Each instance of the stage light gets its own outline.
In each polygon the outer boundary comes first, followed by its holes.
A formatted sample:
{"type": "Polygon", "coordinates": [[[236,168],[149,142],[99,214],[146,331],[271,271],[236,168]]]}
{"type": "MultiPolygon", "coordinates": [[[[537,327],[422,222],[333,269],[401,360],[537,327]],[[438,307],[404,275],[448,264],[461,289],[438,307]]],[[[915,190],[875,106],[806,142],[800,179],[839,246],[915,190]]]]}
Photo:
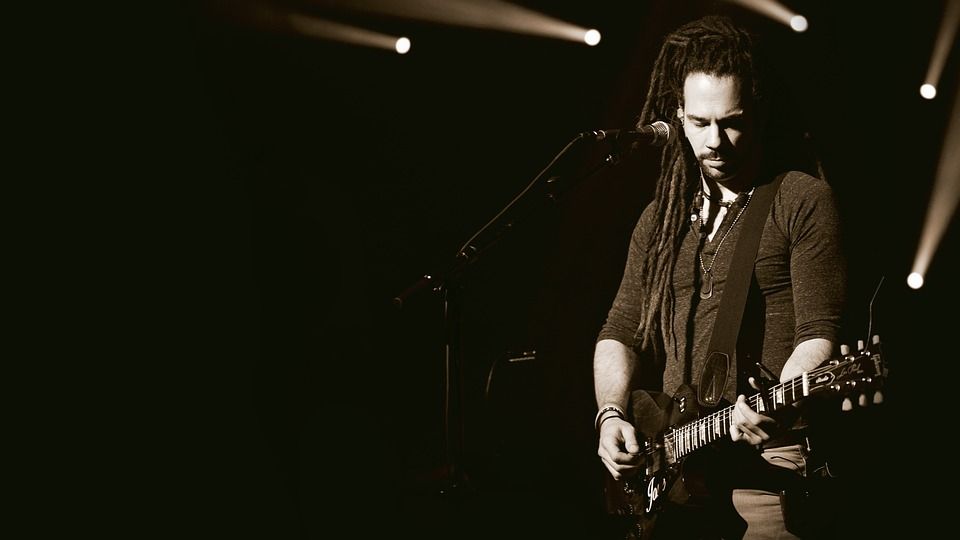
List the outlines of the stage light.
{"type": "Polygon", "coordinates": [[[230,3],[230,10],[224,3],[222,15],[273,32],[293,33],[313,38],[387,50],[393,50],[402,54],[406,53],[410,47],[409,39],[385,34],[364,28],[293,11],[261,1],[259,2],[248,2],[230,3]]]}
{"type": "Polygon", "coordinates": [[[727,0],[732,3],[736,3],[790,27],[794,31],[799,33],[808,30],[808,21],[804,16],[797,14],[775,0],[727,0]]]}
{"type": "Polygon", "coordinates": [[[584,41],[587,45],[591,46],[595,46],[599,43],[601,39],[601,35],[596,29],[591,29],[586,31],[584,35],[584,41]]]}
{"type": "MultiPolygon", "coordinates": [[[[588,29],[503,0],[407,0],[400,2],[393,0],[308,0],[307,4],[312,3],[321,4],[325,7],[427,22],[492,30],[581,42],[586,42],[588,29]]],[[[595,36],[599,42],[599,33],[595,36]]]]}
{"type": "Polygon", "coordinates": [[[807,30],[808,26],[807,20],[804,16],[800,15],[794,15],[790,20],[790,26],[794,31],[799,32],[803,32],[807,30]]]}
{"type": "Polygon", "coordinates": [[[940,152],[940,157],[924,223],[911,271],[920,276],[925,276],[941,241],[960,201],[960,154],[956,150],[960,145],[960,91],[956,92],[948,118],[946,132],[940,152]]]}
{"type": "Polygon", "coordinates": [[[933,99],[936,93],[936,84],[940,81],[942,73],[951,49],[955,48],[954,41],[960,22],[960,0],[949,0],[945,3],[944,12],[938,32],[926,75],[924,79],[925,83],[920,90],[922,96],[926,99],[933,99]],[[925,93],[926,86],[930,89],[925,93]]]}
{"type": "Polygon", "coordinates": [[[916,290],[923,286],[924,280],[923,276],[917,272],[913,272],[908,275],[907,279],[907,283],[909,287],[916,290]]]}

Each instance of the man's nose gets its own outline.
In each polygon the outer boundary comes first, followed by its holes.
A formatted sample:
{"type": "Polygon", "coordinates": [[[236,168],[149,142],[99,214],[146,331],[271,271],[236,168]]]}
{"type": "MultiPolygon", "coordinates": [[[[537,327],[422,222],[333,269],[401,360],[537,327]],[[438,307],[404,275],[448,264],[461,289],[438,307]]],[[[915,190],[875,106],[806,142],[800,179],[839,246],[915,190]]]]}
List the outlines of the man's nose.
{"type": "Polygon", "coordinates": [[[721,141],[720,131],[719,127],[716,123],[712,123],[708,128],[705,143],[706,146],[711,149],[716,149],[720,147],[721,141]]]}

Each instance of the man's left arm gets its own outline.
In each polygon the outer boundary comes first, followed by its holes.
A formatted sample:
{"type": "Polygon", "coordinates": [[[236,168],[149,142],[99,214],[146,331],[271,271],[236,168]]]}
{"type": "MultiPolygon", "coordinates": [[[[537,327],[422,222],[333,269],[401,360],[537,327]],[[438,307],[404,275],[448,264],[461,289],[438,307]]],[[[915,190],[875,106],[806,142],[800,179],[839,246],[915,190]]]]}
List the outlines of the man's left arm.
{"type": "Polygon", "coordinates": [[[846,266],[840,231],[841,225],[835,199],[829,185],[821,180],[813,180],[803,183],[792,183],[794,201],[790,218],[791,254],[790,266],[794,308],[796,320],[794,349],[780,372],[780,381],[785,382],[815,368],[833,356],[837,342],[846,294],[846,266]]]}

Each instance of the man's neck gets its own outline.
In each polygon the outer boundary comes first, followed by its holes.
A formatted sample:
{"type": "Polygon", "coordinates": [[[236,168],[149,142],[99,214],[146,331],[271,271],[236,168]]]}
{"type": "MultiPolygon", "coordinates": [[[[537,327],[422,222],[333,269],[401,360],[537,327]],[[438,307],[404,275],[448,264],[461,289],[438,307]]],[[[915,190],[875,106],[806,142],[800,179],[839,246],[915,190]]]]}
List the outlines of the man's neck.
{"type": "Polygon", "coordinates": [[[756,171],[755,167],[747,167],[735,176],[725,179],[722,183],[705,176],[701,170],[701,177],[702,187],[705,193],[713,200],[731,201],[737,198],[739,194],[747,191],[754,186],[756,177],[756,171]]]}
{"type": "Polygon", "coordinates": [[[734,178],[723,182],[722,184],[714,180],[705,177],[702,181],[702,186],[704,191],[711,200],[728,202],[734,200],[742,193],[748,190],[753,186],[753,182],[749,181],[745,178],[734,178]]]}

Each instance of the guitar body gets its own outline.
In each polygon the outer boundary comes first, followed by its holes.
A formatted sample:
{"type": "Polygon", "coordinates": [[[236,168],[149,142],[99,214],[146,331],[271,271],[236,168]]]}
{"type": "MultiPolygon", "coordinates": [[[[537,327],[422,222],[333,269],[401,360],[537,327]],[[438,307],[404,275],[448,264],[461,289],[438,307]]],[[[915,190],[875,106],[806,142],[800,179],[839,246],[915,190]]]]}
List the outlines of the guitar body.
{"type": "MultiPolygon", "coordinates": [[[[751,447],[730,441],[729,430],[734,406],[725,403],[708,410],[699,407],[696,391],[688,385],[681,385],[673,395],[639,390],[631,393],[630,420],[638,431],[643,467],[643,473],[617,481],[607,475],[607,504],[612,512],[626,518],[628,527],[625,538],[649,540],[656,524],[659,538],[677,538],[691,535],[690,527],[704,526],[711,521],[734,537],[743,531],[744,523],[736,514],[728,497],[718,495],[731,489],[733,476],[744,473],[755,463],[783,472],[787,469],[767,466],[751,447]],[[670,507],[673,516],[664,523],[665,507],[670,507]]],[[[883,401],[880,391],[887,371],[879,350],[878,337],[873,343],[878,350],[863,349],[857,354],[826,362],[812,371],[764,390],[764,394],[747,397],[747,405],[756,412],[766,414],[783,409],[814,395],[854,395],[854,401],[879,403],[883,401]]]]}

